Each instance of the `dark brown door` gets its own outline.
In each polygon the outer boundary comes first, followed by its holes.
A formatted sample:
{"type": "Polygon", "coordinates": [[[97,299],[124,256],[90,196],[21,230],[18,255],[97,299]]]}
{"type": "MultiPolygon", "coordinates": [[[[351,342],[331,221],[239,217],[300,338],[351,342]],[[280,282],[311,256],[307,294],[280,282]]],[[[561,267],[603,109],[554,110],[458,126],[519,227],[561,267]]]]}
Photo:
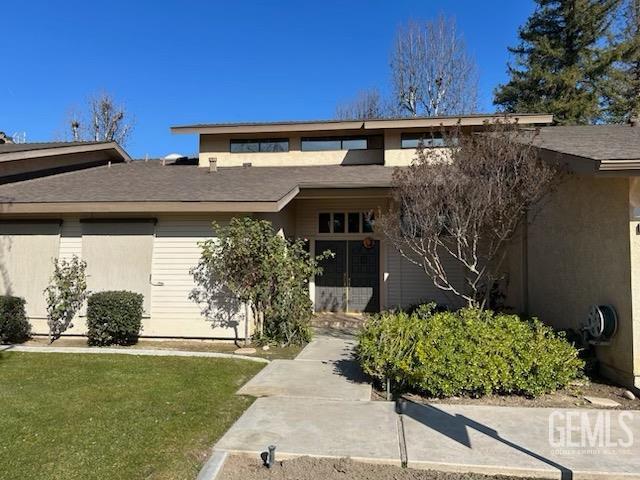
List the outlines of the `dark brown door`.
{"type": "Polygon", "coordinates": [[[318,311],[345,311],[347,307],[346,301],[347,261],[347,241],[316,241],[315,247],[316,255],[328,250],[334,254],[333,258],[327,258],[321,261],[319,266],[323,269],[322,275],[317,275],[315,281],[315,309],[318,311]]]}
{"type": "Polygon", "coordinates": [[[363,241],[348,241],[349,254],[348,277],[349,286],[348,295],[348,311],[367,312],[374,312],[379,311],[379,241],[374,241],[370,248],[366,248],[363,241]]]}
{"type": "Polygon", "coordinates": [[[338,311],[371,312],[379,311],[379,256],[380,244],[377,240],[368,249],[361,240],[318,240],[315,245],[317,254],[327,250],[334,253],[333,258],[328,258],[320,262],[324,274],[316,276],[315,285],[315,310],[320,311],[338,311]]]}

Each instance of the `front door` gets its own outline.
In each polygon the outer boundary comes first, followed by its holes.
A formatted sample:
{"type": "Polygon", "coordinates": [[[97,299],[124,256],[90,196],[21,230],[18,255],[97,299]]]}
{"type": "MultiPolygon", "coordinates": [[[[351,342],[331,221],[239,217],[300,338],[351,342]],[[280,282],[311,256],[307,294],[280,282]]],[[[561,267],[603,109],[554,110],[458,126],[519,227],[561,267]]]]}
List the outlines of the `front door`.
{"type": "Polygon", "coordinates": [[[370,245],[365,245],[362,240],[317,240],[315,246],[317,254],[328,250],[334,253],[333,258],[328,258],[319,263],[323,270],[323,275],[316,276],[315,287],[315,307],[317,311],[331,311],[374,312],[379,310],[379,241],[375,241],[370,245]]]}
{"type": "Polygon", "coordinates": [[[326,258],[319,263],[323,271],[322,275],[316,276],[315,283],[315,307],[317,311],[346,311],[347,307],[346,299],[347,265],[346,263],[347,253],[346,249],[347,245],[347,241],[316,241],[315,247],[316,255],[326,251],[331,251],[335,256],[326,258]]]}

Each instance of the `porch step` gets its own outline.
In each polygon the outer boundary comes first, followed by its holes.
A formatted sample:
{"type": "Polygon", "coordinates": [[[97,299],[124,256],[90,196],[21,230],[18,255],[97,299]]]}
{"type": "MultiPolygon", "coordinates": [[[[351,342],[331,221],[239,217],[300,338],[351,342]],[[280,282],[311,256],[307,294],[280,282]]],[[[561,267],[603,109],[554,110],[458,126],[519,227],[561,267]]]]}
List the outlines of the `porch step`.
{"type": "Polygon", "coordinates": [[[324,330],[336,330],[347,333],[357,333],[361,328],[365,320],[365,316],[361,314],[329,313],[316,313],[311,321],[311,324],[314,328],[324,330]]]}

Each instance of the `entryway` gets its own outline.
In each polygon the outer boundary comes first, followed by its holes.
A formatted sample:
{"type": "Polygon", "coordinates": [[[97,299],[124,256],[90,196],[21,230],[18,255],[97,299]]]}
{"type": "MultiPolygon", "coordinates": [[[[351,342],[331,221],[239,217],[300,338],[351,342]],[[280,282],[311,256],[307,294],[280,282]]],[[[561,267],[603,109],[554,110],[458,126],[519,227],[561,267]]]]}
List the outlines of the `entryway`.
{"type": "Polygon", "coordinates": [[[327,250],[335,254],[333,258],[324,259],[320,264],[323,270],[323,274],[315,277],[315,311],[362,312],[375,312],[380,310],[380,275],[380,241],[368,238],[363,240],[316,240],[315,245],[315,253],[319,254],[327,250]]]}

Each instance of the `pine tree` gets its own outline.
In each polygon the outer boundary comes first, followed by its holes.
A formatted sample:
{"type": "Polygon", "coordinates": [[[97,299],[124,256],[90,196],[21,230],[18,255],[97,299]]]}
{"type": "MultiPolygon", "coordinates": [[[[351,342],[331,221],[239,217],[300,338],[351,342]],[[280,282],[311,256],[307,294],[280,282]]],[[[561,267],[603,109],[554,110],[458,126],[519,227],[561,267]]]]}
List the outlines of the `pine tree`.
{"type": "Polygon", "coordinates": [[[496,89],[494,103],[509,112],[531,112],[552,113],[557,124],[582,124],[595,122],[600,116],[600,95],[596,84],[608,70],[615,58],[614,49],[607,46],[606,41],[620,0],[535,0],[538,7],[519,31],[520,43],[517,47],[509,49],[516,59],[516,66],[509,65],[510,80],[496,89]]]}
{"type": "Polygon", "coordinates": [[[602,83],[604,120],[611,123],[621,123],[629,121],[633,117],[640,117],[640,0],[626,0],[622,8],[623,26],[617,46],[620,55],[619,60],[615,62],[602,83]]]}

